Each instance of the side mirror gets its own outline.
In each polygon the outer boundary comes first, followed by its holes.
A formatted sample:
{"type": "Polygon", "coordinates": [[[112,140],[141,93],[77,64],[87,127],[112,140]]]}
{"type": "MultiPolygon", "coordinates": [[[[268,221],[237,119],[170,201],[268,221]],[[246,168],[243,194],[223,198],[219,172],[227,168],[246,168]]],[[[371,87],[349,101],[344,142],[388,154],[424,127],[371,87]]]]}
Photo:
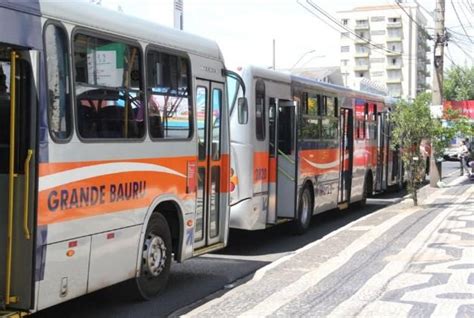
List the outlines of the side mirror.
{"type": "Polygon", "coordinates": [[[246,98],[245,97],[241,97],[239,98],[238,99],[238,120],[239,124],[247,124],[248,120],[248,103],[246,98]]]}

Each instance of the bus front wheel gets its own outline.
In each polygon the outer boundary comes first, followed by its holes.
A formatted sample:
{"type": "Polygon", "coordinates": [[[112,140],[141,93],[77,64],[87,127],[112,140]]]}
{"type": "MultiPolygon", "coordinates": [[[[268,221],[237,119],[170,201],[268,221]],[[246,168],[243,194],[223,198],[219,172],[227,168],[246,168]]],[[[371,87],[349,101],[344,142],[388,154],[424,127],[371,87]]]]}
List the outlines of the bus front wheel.
{"type": "Polygon", "coordinates": [[[154,213],[150,219],[146,230],[142,249],[141,260],[140,275],[135,280],[139,299],[147,300],[157,295],[165,286],[168,281],[171,263],[172,253],[172,243],[170,230],[165,217],[159,213],[154,213]]]}

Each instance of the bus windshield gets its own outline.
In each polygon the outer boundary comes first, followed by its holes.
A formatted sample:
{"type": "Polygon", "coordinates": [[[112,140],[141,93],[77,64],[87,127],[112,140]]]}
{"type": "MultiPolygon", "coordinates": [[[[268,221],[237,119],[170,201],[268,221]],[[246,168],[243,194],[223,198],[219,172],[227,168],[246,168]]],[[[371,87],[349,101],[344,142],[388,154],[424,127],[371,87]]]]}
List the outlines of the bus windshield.
{"type": "Polygon", "coordinates": [[[231,71],[227,71],[227,94],[229,111],[229,115],[232,115],[233,110],[234,110],[240,88],[242,87],[243,96],[245,96],[245,88],[243,84],[243,82],[241,78],[237,73],[231,71]]]}

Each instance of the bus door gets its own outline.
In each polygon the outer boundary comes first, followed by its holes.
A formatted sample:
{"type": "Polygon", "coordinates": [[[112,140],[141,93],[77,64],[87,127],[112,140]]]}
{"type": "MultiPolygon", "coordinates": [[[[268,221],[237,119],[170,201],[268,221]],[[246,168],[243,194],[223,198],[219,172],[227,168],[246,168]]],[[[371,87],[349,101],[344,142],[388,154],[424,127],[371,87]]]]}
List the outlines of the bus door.
{"type": "Polygon", "coordinates": [[[340,172],[340,182],[338,204],[350,203],[352,183],[354,142],[353,144],[353,109],[340,108],[340,125],[341,129],[340,142],[340,163],[341,167],[340,172]]]}
{"type": "Polygon", "coordinates": [[[376,176],[376,180],[375,187],[376,191],[382,191],[386,189],[387,181],[387,173],[388,157],[388,146],[386,120],[386,113],[377,112],[377,159],[376,176]]]}
{"type": "Polygon", "coordinates": [[[36,122],[37,102],[37,94],[36,90],[39,58],[39,53],[35,51],[21,50],[0,44],[0,218],[0,306],[12,309],[27,310],[33,306],[34,276],[34,247],[35,229],[33,225],[35,221],[36,183],[36,142],[37,126],[36,122]]]}
{"type": "Polygon", "coordinates": [[[296,189],[297,185],[296,166],[296,113],[295,115],[296,108],[293,102],[284,100],[279,100],[278,105],[276,129],[276,164],[278,172],[277,175],[277,193],[276,198],[277,216],[283,218],[294,218],[296,214],[296,189]]]}
{"type": "Polygon", "coordinates": [[[271,97],[269,100],[268,118],[269,124],[269,148],[268,177],[268,203],[267,224],[273,224],[277,223],[276,205],[277,191],[277,172],[278,174],[277,165],[277,150],[276,146],[277,126],[277,120],[276,122],[277,115],[276,110],[277,100],[271,97]]]}
{"type": "Polygon", "coordinates": [[[225,185],[221,183],[221,174],[226,173],[223,170],[228,163],[221,154],[223,129],[221,125],[221,118],[224,94],[224,84],[202,80],[196,80],[196,108],[198,139],[197,187],[196,218],[195,224],[194,247],[199,248],[225,242],[222,233],[226,232],[222,227],[223,221],[228,210],[227,193],[222,193],[225,189],[225,185]]]}

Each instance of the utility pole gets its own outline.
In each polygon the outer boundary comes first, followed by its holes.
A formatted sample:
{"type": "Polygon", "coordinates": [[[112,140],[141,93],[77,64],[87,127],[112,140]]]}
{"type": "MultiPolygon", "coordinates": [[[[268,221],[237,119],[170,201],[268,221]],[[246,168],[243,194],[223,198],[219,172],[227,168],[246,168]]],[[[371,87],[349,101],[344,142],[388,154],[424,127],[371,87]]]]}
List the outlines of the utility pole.
{"type": "MultiPolygon", "coordinates": [[[[443,83],[444,47],[447,40],[444,24],[445,22],[445,0],[436,0],[435,19],[435,37],[433,66],[434,64],[433,73],[432,98],[432,107],[442,107],[443,97],[442,98],[443,89],[443,83]]],[[[430,187],[436,187],[441,177],[441,164],[438,165],[435,156],[434,150],[432,145],[431,149],[430,164],[430,187]]]]}
{"type": "Polygon", "coordinates": [[[273,59],[272,66],[273,70],[275,70],[276,64],[276,43],[274,38],[273,41],[273,52],[272,50],[273,55],[273,59]]]}

